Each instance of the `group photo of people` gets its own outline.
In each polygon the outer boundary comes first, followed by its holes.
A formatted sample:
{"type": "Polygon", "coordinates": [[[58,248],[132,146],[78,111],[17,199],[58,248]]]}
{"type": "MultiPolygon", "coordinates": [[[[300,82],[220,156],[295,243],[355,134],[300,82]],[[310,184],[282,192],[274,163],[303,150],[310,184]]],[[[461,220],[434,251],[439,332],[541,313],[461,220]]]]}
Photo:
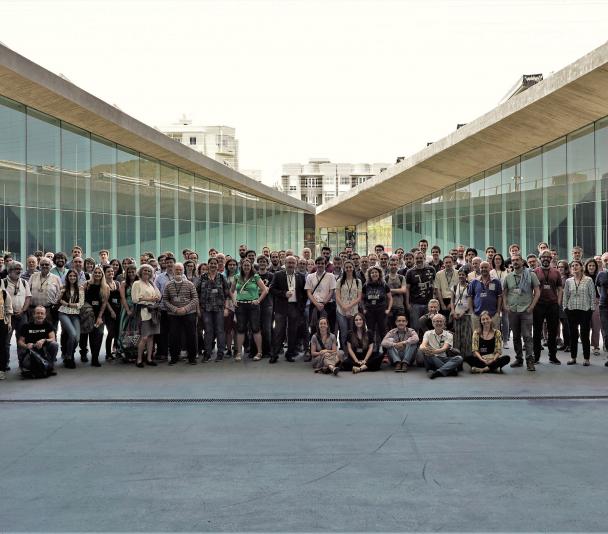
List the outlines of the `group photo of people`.
{"type": "Polygon", "coordinates": [[[502,373],[507,368],[523,367],[533,373],[540,363],[592,366],[592,358],[608,352],[608,253],[584,259],[582,247],[573,247],[570,258],[560,258],[547,242],[539,243],[536,251],[524,255],[516,243],[504,255],[491,245],[481,252],[461,245],[445,253],[424,239],[411,249],[398,248],[391,254],[380,243],[367,255],[359,255],[351,246],[337,252],[324,245],[316,258],[311,250],[252,250],[242,243],[235,257],[211,248],[205,256],[185,248],[180,254],[144,252],[139,258],[112,259],[108,250],[100,250],[96,258],[84,257],[82,248],[75,245],[69,253],[36,251],[22,264],[6,252],[0,259],[0,381],[16,366],[21,377],[41,378],[56,375],[58,370],[118,363],[131,364],[141,369],[166,365],[253,361],[304,363],[316,373],[328,374],[373,372],[388,369],[402,374],[419,367],[431,379],[453,376],[464,370],[475,374],[502,373]],[[504,353],[512,347],[512,357],[504,353]]]}

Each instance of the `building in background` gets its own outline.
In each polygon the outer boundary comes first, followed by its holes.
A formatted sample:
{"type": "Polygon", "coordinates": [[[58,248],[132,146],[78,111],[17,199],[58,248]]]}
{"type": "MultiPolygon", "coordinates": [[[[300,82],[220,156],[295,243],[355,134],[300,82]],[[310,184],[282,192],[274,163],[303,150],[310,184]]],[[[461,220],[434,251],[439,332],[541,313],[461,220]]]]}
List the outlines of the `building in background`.
{"type": "Polygon", "coordinates": [[[280,181],[276,185],[277,189],[293,197],[316,206],[329,201],[354,187],[363,183],[372,177],[382,172],[388,168],[390,164],[382,163],[359,163],[355,164],[347,163],[333,163],[326,159],[310,159],[307,164],[293,163],[284,164],[280,181]]]}
{"type": "MultiPolygon", "coordinates": [[[[211,246],[235,256],[241,242],[259,251],[266,245],[274,249],[300,249],[315,243],[305,241],[306,234],[314,239],[314,208],[253,180],[231,168],[188,148],[5,47],[0,44],[0,250],[10,251],[19,259],[36,250],[69,252],[74,244],[80,245],[87,256],[96,257],[100,249],[109,249],[112,257],[139,257],[141,252],[181,251],[184,247],[197,250],[203,259],[211,246]]],[[[233,128],[226,145],[227,130],[215,126],[204,131],[218,145],[236,147],[233,128]]]]}
{"type": "Polygon", "coordinates": [[[413,248],[423,238],[447,251],[459,243],[482,251],[491,244],[506,255],[510,243],[519,243],[524,253],[536,252],[538,243],[544,241],[556,249],[561,258],[569,258],[573,246],[581,246],[585,258],[608,251],[608,47],[608,42],[565,68],[541,80],[541,75],[524,76],[497,107],[354,189],[318,207],[316,213],[318,244],[338,245],[347,241],[354,242],[360,252],[366,252],[379,242],[390,248],[413,248]]]}
{"type": "Polygon", "coordinates": [[[160,131],[172,139],[177,141],[197,151],[202,154],[219,162],[235,170],[239,171],[238,146],[238,142],[234,128],[227,126],[211,126],[193,125],[191,120],[184,115],[175,123],[157,128],[160,131]]]}

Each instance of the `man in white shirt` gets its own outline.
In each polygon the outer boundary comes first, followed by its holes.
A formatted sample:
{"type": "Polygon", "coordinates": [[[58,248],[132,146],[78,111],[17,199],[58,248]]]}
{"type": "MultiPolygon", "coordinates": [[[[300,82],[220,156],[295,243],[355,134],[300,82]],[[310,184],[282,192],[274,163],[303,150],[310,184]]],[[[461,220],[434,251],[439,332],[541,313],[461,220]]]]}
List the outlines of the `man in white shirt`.
{"type": "Polygon", "coordinates": [[[6,368],[9,369],[10,351],[10,345],[13,332],[19,332],[22,326],[28,322],[28,316],[27,311],[30,305],[31,295],[29,283],[21,278],[23,268],[20,262],[13,261],[7,267],[8,275],[1,283],[0,288],[5,290],[9,295],[11,300],[13,311],[11,319],[11,328],[8,332],[5,343],[7,354],[6,368]]]}
{"type": "Polygon", "coordinates": [[[336,287],[336,278],[325,270],[326,260],[320,256],[315,261],[317,271],[308,275],[306,279],[305,288],[309,299],[311,303],[310,312],[310,319],[309,323],[312,335],[316,332],[318,320],[323,316],[327,316],[330,323],[330,330],[332,333],[335,329],[335,302],[332,304],[333,299],[336,287]],[[333,309],[333,324],[332,321],[332,307],[333,309]]]}
{"type": "Polygon", "coordinates": [[[453,338],[452,334],[444,329],[445,323],[445,319],[443,315],[439,314],[435,314],[432,319],[433,329],[425,332],[420,348],[421,352],[424,354],[425,366],[428,371],[432,371],[429,377],[431,379],[453,375],[457,375],[458,370],[462,364],[463,360],[462,356],[448,356],[447,351],[453,347],[453,338]]]}

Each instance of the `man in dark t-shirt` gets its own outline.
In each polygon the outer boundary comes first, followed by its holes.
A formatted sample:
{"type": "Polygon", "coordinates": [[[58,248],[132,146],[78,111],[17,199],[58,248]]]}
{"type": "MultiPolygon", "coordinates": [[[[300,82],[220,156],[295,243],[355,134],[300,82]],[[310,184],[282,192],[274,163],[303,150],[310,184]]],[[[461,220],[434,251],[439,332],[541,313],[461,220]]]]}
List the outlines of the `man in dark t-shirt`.
{"type": "Polygon", "coordinates": [[[423,253],[419,251],[414,256],[415,262],[415,266],[407,271],[406,276],[407,293],[406,294],[406,306],[409,310],[411,327],[417,332],[419,328],[418,318],[427,312],[428,302],[433,298],[435,273],[435,269],[424,264],[425,258],[423,253]]]}
{"type": "Polygon", "coordinates": [[[23,325],[20,329],[18,335],[18,357],[20,364],[28,349],[36,352],[49,362],[52,370],[58,349],[54,328],[46,319],[46,309],[42,306],[37,306],[34,311],[33,317],[32,321],[23,325]]]}
{"type": "Polygon", "coordinates": [[[549,352],[549,361],[559,366],[560,362],[556,356],[557,350],[556,341],[559,323],[559,306],[562,300],[563,289],[561,276],[558,270],[550,266],[552,257],[550,251],[546,250],[541,253],[540,260],[541,266],[537,267],[534,271],[540,283],[540,297],[533,311],[533,341],[535,364],[539,361],[542,348],[542,343],[543,322],[547,324],[547,341],[549,352]]]}

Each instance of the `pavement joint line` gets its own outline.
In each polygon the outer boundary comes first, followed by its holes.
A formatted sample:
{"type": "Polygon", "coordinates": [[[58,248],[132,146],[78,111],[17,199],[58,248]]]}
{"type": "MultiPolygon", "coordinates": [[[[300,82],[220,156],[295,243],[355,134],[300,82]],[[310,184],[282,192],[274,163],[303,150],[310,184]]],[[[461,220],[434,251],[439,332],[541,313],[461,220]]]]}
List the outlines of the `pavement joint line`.
{"type": "Polygon", "coordinates": [[[390,402],[399,403],[422,402],[494,401],[569,400],[598,401],[608,400],[608,395],[496,395],[494,396],[451,396],[417,397],[281,397],[244,397],[224,398],[220,397],[204,398],[110,398],[106,399],[86,398],[47,398],[25,399],[0,399],[0,404],[278,404],[319,403],[383,403],[390,402]]]}

